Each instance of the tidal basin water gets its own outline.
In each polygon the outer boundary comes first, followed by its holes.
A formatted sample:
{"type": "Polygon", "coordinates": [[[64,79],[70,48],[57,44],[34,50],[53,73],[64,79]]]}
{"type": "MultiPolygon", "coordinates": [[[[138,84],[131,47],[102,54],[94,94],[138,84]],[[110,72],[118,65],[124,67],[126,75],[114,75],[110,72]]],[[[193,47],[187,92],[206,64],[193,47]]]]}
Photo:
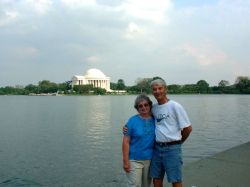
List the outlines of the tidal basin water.
{"type": "MultiPolygon", "coordinates": [[[[122,134],[121,129],[128,118],[136,112],[133,107],[133,103],[136,96],[64,96],[60,97],[50,96],[0,96],[0,186],[22,186],[69,187],[81,187],[98,187],[100,186],[109,187],[125,186],[126,180],[122,166],[122,159],[121,148],[122,134]]],[[[250,141],[250,95],[169,95],[169,98],[181,103],[185,108],[188,113],[193,126],[193,131],[190,137],[183,145],[183,152],[184,164],[186,164],[209,156],[240,144],[250,141]]],[[[154,98],[150,96],[154,102],[154,98]]]]}

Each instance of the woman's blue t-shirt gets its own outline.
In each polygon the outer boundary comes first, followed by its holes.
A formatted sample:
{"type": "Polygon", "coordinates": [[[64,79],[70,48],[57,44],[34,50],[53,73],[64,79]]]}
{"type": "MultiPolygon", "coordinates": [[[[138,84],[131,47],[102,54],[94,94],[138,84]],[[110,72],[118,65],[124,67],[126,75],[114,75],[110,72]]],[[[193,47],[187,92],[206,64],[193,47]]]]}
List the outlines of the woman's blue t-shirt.
{"type": "Polygon", "coordinates": [[[139,115],[135,115],[130,118],[125,126],[129,129],[128,130],[126,134],[123,135],[128,136],[130,137],[129,160],[150,160],[152,157],[154,144],[155,136],[155,123],[153,118],[147,119],[142,119],[139,115]]]}

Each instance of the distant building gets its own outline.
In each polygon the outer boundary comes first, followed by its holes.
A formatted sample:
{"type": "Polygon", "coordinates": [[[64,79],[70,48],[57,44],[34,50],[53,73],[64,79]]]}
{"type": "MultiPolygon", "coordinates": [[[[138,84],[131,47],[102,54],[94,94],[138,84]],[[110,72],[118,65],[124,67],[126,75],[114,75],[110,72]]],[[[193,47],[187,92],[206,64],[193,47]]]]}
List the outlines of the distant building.
{"type": "Polygon", "coordinates": [[[98,69],[89,69],[86,73],[86,74],[82,76],[83,75],[74,75],[71,80],[72,82],[72,87],[76,85],[94,85],[92,86],[97,87],[102,88],[107,90],[105,91],[111,91],[110,86],[110,77],[107,77],[103,72],[98,69]]]}

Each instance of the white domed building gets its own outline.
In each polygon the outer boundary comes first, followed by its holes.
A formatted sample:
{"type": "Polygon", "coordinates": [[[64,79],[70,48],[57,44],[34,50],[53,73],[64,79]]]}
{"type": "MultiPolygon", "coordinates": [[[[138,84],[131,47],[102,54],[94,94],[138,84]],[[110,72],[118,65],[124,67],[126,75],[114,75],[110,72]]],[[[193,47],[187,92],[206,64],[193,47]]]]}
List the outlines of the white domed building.
{"type": "Polygon", "coordinates": [[[110,88],[110,77],[107,77],[101,70],[92,68],[94,69],[89,69],[84,76],[80,75],[74,75],[71,80],[72,82],[72,88],[75,85],[94,85],[92,86],[97,87],[102,88],[107,90],[105,91],[111,91],[110,88]]]}

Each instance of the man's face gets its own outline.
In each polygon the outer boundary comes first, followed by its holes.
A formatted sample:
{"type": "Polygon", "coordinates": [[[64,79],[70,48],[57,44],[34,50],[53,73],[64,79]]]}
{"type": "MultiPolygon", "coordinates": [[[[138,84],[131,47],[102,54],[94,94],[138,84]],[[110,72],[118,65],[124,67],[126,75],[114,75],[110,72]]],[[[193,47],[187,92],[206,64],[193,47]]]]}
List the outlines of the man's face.
{"type": "Polygon", "coordinates": [[[155,84],[151,87],[152,89],[152,93],[158,102],[158,100],[161,100],[166,98],[166,87],[164,85],[160,84],[155,84]]]}

